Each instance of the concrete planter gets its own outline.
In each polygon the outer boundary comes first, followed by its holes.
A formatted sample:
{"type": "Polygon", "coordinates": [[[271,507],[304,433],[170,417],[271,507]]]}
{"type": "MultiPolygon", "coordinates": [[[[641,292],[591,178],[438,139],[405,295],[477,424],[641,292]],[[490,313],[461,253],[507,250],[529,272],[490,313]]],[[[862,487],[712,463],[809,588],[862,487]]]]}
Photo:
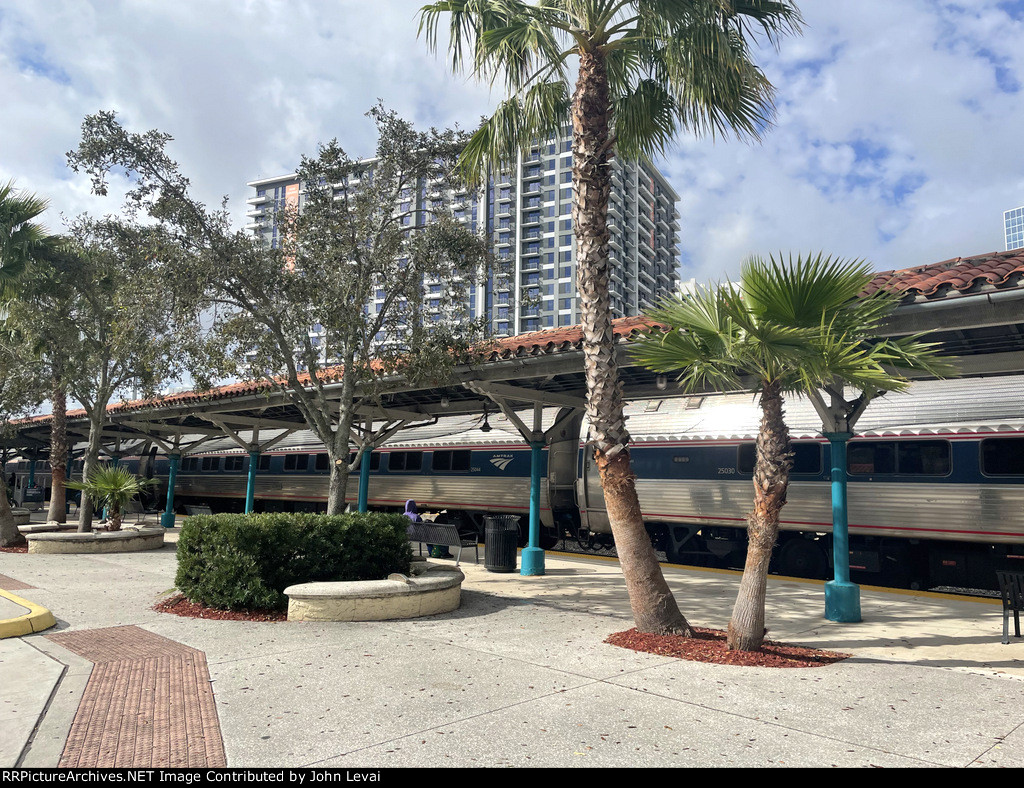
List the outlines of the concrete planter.
{"type": "Polygon", "coordinates": [[[43,554],[120,553],[159,549],[164,544],[164,529],[159,526],[139,529],[129,529],[112,532],[103,531],[88,533],[66,532],[26,534],[29,545],[29,553],[43,554]]]}
{"type": "Polygon", "coordinates": [[[289,598],[288,620],[311,621],[368,621],[406,619],[449,612],[458,608],[461,600],[461,585],[464,579],[463,573],[455,567],[431,565],[424,562],[413,562],[410,577],[395,573],[385,580],[349,582],[323,582],[299,584],[286,588],[284,592],[289,598]]]}

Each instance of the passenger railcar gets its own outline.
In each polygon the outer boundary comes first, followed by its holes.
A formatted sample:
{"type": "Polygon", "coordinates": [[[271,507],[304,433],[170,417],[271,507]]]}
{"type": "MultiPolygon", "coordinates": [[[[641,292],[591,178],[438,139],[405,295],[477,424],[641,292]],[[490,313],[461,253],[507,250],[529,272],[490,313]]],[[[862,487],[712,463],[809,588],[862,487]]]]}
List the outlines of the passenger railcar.
{"type": "MultiPolygon", "coordinates": [[[[1024,559],[1024,375],[998,378],[921,382],[902,393],[891,393],[870,404],[849,447],[849,516],[853,578],[919,587],[939,585],[993,586],[995,567],[1024,559]]],[[[761,412],[750,393],[641,400],[627,405],[632,457],[643,516],[655,544],[671,561],[725,566],[743,565],[746,515],[751,506],[754,444],[761,412]]],[[[482,531],[485,514],[528,514],[531,450],[504,417],[491,418],[492,431],[480,431],[478,418],[462,415],[402,432],[371,455],[369,501],[371,508],[399,508],[411,497],[425,510],[442,511],[482,531]]],[[[790,575],[826,577],[831,560],[830,446],[819,434],[820,422],[809,403],[793,396],[785,408],[795,458],[773,569],[790,575]]],[[[565,536],[589,545],[611,545],[610,529],[592,453],[586,450],[587,421],[581,417],[564,419],[554,440],[542,453],[541,519],[546,547],[565,536]]],[[[329,471],[326,454],[309,433],[297,433],[258,459],[257,509],[323,509],[329,471]]],[[[204,502],[222,510],[242,510],[249,457],[226,439],[183,461],[176,481],[177,502],[204,502]]],[[[166,477],[167,459],[155,455],[127,460],[136,472],[166,477]]],[[[552,408],[545,411],[545,429],[567,413],[552,408]]],[[[359,478],[352,476],[347,498],[355,500],[359,478]]],[[[45,467],[36,476],[45,482],[45,467]]]]}

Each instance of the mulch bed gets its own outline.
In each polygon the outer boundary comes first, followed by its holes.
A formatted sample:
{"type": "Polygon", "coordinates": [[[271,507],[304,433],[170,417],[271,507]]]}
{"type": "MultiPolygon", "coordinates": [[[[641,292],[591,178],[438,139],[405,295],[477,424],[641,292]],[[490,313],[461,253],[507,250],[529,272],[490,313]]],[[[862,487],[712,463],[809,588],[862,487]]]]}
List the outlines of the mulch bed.
{"type": "Polygon", "coordinates": [[[0,548],[0,552],[7,553],[28,553],[28,548],[27,543],[26,545],[10,547],[4,547],[0,548]]]}
{"type": "Polygon", "coordinates": [[[266,610],[229,611],[206,607],[201,604],[190,601],[181,594],[177,594],[156,604],[153,609],[160,612],[186,617],[214,620],[247,621],[267,622],[276,621],[287,621],[287,615],[286,611],[266,610]]]}
{"type": "Polygon", "coordinates": [[[818,667],[839,662],[851,655],[804,647],[764,641],[761,651],[753,652],[731,651],[726,648],[726,633],[720,630],[694,627],[696,635],[691,638],[674,635],[661,635],[641,633],[634,629],[613,634],[604,642],[633,650],[694,661],[732,665],[758,667],[799,668],[818,667]]]}

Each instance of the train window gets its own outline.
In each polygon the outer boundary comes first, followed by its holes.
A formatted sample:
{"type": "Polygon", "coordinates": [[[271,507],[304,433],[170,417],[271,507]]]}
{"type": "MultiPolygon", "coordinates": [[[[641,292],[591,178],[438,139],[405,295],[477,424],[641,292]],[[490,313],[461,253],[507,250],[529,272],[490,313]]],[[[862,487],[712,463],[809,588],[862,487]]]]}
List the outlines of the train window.
{"type": "Polygon", "coordinates": [[[451,472],[468,471],[470,468],[470,450],[444,450],[444,451],[433,451],[433,463],[432,467],[434,471],[451,472]]]}
{"type": "Polygon", "coordinates": [[[220,469],[220,457],[203,457],[201,461],[201,471],[216,471],[220,469]]]}
{"type": "Polygon", "coordinates": [[[389,471],[419,471],[422,466],[422,452],[418,451],[411,451],[407,452],[391,452],[389,456],[389,462],[388,467],[389,471]]]}
{"type": "Polygon", "coordinates": [[[285,456],[284,467],[284,471],[305,471],[308,467],[308,455],[302,454],[289,454],[285,456]]]}
{"type": "Polygon", "coordinates": [[[798,442],[790,445],[794,454],[791,472],[795,474],[819,474],[821,470],[821,445],[814,442],[798,442]]]}
{"type": "Polygon", "coordinates": [[[939,440],[913,441],[869,441],[850,443],[848,451],[848,472],[852,475],[881,474],[919,475],[941,476],[949,474],[951,467],[950,445],[947,441],[939,440]]]}
{"type": "MultiPolygon", "coordinates": [[[[373,451],[370,455],[370,471],[379,471],[380,465],[381,454],[373,451]]],[[[349,462],[350,464],[355,461],[355,453],[351,453],[349,456],[349,462]]],[[[357,472],[361,469],[361,464],[355,467],[357,472]]]]}
{"type": "Polygon", "coordinates": [[[197,468],[198,459],[194,457],[185,457],[181,462],[181,470],[184,472],[195,471],[197,468]]]}
{"type": "Polygon", "coordinates": [[[262,455],[259,457],[258,468],[259,471],[270,471],[271,467],[271,455],[262,455]]]}
{"type": "Polygon", "coordinates": [[[737,461],[737,470],[741,473],[749,474],[753,472],[756,460],[756,444],[752,443],[745,443],[738,446],[737,461]]]}
{"type": "Polygon", "coordinates": [[[330,469],[329,455],[326,453],[319,453],[316,455],[315,466],[315,471],[326,471],[330,469]]]}
{"type": "Polygon", "coordinates": [[[890,442],[866,441],[868,442],[851,443],[848,447],[848,471],[851,475],[866,474],[891,474],[896,472],[895,455],[895,444],[890,442]]]}
{"type": "Polygon", "coordinates": [[[898,443],[897,473],[902,474],[925,475],[948,475],[951,469],[950,444],[945,440],[932,440],[916,441],[898,443]]]}
{"type": "Polygon", "coordinates": [[[232,456],[230,457],[226,457],[224,461],[224,471],[240,471],[243,469],[244,459],[242,456],[232,456]]]}
{"type": "Polygon", "coordinates": [[[982,472],[987,475],[997,476],[1010,475],[1019,476],[1024,474],[1024,438],[989,438],[981,441],[981,458],[982,472]]]}
{"type": "MultiPolygon", "coordinates": [[[[821,470],[821,445],[815,442],[794,442],[789,445],[794,456],[791,474],[819,474],[821,470]]],[[[745,443],[738,446],[737,469],[740,473],[753,474],[756,456],[756,443],[745,443]]]]}

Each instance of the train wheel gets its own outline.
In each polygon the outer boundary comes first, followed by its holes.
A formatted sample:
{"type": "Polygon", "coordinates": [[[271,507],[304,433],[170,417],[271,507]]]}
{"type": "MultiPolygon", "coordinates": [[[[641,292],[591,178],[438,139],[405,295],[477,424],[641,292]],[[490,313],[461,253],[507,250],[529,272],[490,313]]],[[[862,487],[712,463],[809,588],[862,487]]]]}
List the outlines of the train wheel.
{"type": "Polygon", "coordinates": [[[819,543],[808,539],[796,538],[786,542],[782,549],[780,557],[780,570],[782,574],[817,579],[824,578],[828,565],[827,559],[819,543]]]}

